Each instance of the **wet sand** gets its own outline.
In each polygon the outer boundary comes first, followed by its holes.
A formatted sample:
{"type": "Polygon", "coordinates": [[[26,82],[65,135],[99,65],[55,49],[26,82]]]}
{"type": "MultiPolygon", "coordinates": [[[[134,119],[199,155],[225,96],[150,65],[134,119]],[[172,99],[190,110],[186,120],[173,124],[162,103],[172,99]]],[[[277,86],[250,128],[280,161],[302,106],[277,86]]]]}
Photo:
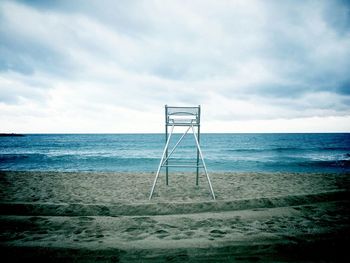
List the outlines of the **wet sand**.
{"type": "Polygon", "coordinates": [[[147,200],[155,174],[25,172],[0,172],[0,220],[1,254],[5,256],[9,262],[33,259],[38,261],[117,262],[253,262],[284,262],[343,261],[345,257],[349,257],[347,252],[350,232],[350,214],[349,197],[350,175],[344,174],[236,173],[223,173],[211,174],[212,184],[218,200],[212,200],[205,177],[201,175],[199,186],[195,186],[195,174],[171,173],[168,187],[163,176],[159,179],[152,201],[147,200]]]}

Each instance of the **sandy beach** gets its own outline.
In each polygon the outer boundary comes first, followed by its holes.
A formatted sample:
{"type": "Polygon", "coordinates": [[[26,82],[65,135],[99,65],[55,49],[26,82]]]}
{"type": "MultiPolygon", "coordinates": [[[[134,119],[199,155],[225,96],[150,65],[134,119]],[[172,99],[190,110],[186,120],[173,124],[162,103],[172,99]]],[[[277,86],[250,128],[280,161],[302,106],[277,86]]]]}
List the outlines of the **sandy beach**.
{"type": "Polygon", "coordinates": [[[199,185],[195,186],[195,175],[188,173],[170,173],[169,186],[165,186],[165,176],[160,176],[152,201],[148,201],[148,196],[154,177],[153,173],[128,174],[124,173],[11,172],[2,171],[0,175],[0,220],[1,254],[10,262],[32,259],[41,261],[114,262],[282,262],[344,261],[344,257],[349,257],[347,252],[350,232],[350,208],[349,204],[350,174],[252,173],[212,173],[211,178],[217,200],[212,200],[205,177],[201,175],[199,185]]]}

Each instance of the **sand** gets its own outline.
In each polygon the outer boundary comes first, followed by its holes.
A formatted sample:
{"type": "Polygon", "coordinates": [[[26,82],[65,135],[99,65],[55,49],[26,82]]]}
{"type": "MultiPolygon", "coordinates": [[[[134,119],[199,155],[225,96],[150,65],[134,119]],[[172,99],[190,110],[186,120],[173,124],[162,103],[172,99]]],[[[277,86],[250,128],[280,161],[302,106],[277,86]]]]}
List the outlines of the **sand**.
{"type": "Polygon", "coordinates": [[[213,173],[211,177],[217,200],[212,200],[205,177],[201,175],[199,186],[195,186],[195,175],[188,173],[171,173],[168,187],[163,175],[159,179],[152,201],[147,200],[154,177],[152,173],[129,174],[125,173],[72,173],[50,172],[0,172],[0,224],[1,256],[11,262],[33,259],[37,261],[116,262],[283,262],[345,261],[348,254],[350,227],[350,208],[349,204],[350,174],[247,173],[213,173]]]}

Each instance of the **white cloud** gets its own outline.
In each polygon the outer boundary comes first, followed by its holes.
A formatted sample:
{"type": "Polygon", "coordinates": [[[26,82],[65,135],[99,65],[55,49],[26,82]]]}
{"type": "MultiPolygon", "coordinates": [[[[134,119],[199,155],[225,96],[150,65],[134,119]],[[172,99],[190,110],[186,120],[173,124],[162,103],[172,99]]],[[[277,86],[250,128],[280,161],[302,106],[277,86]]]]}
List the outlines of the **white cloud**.
{"type": "Polygon", "coordinates": [[[104,1],[100,3],[85,1],[68,4],[62,1],[60,6],[41,6],[9,1],[3,1],[0,5],[0,53],[0,108],[2,112],[0,118],[1,132],[163,132],[163,105],[203,105],[204,131],[220,132],[289,131],[350,131],[350,124],[343,124],[350,116],[349,98],[350,86],[350,30],[344,28],[344,23],[350,23],[349,12],[344,14],[338,2],[316,1],[297,2],[261,1],[130,1],[124,2],[104,1]],[[329,20],[329,12],[342,14],[336,23],[329,20]]]}

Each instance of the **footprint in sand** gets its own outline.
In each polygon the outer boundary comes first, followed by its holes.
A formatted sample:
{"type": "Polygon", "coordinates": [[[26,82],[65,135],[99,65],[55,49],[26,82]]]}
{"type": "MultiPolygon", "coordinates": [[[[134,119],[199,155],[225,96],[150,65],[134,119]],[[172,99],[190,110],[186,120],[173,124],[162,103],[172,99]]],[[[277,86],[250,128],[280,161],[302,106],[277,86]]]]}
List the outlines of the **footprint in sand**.
{"type": "Polygon", "coordinates": [[[33,216],[29,218],[29,221],[34,224],[41,224],[39,225],[48,224],[49,222],[49,220],[48,219],[37,216],[33,216]]]}
{"type": "Polygon", "coordinates": [[[161,229],[158,230],[153,233],[155,235],[160,239],[162,239],[170,235],[168,231],[161,229]]]}
{"type": "Polygon", "coordinates": [[[92,217],[82,216],[81,216],[77,218],[82,221],[93,221],[96,219],[92,217]]]}
{"type": "Polygon", "coordinates": [[[137,227],[128,227],[128,228],[123,231],[123,232],[130,233],[139,232],[139,228],[137,227]]]}
{"type": "Polygon", "coordinates": [[[99,215],[105,216],[109,216],[110,214],[110,210],[109,208],[105,206],[101,206],[100,208],[99,206],[99,215]]]}
{"type": "Polygon", "coordinates": [[[213,237],[221,238],[225,236],[227,233],[228,232],[221,230],[215,229],[211,231],[210,232],[210,236],[213,237]]]}
{"type": "Polygon", "coordinates": [[[189,237],[193,236],[194,234],[195,236],[195,231],[186,231],[184,234],[189,237]]]}
{"type": "Polygon", "coordinates": [[[260,211],[265,211],[269,208],[255,208],[251,210],[256,212],[260,211]]]}
{"type": "Polygon", "coordinates": [[[82,233],[82,230],[80,229],[78,229],[73,232],[75,235],[78,235],[82,233]]]}
{"type": "Polygon", "coordinates": [[[302,211],[304,208],[299,206],[295,206],[292,208],[298,211],[302,211]]]}
{"type": "Polygon", "coordinates": [[[149,217],[136,217],[132,219],[134,220],[134,221],[138,223],[142,223],[153,224],[157,223],[157,221],[149,217]]]}
{"type": "Polygon", "coordinates": [[[77,225],[81,227],[89,225],[94,221],[95,221],[95,218],[91,217],[88,217],[82,216],[77,218],[78,220],[77,225]]]}
{"type": "Polygon", "coordinates": [[[167,228],[176,229],[179,227],[173,225],[167,224],[159,224],[157,225],[163,228],[167,228]]]}
{"type": "Polygon", "coordinates": [[[213,222],[210,220],[206,219],[204,220],[200,220],[194,223],[192,229],[194,230],[205,227],[212,225],[213,222]]]}
{"type": "Polygon", "coordinates": [[[175,255],[171,255],[166,257],[166,262],[180,262],[189,261],[189,256],[185,254],[179,254],[175,255]]]}
{"type": "Polygon", "coordinates": [[[147,237],[149,235],[144,232],[146,232],[144,228],[137,227],[133,226],[135,227],[129,227],[122,231],[124,233],[123,237],[127,240],[141,240],[147,237]]]}

